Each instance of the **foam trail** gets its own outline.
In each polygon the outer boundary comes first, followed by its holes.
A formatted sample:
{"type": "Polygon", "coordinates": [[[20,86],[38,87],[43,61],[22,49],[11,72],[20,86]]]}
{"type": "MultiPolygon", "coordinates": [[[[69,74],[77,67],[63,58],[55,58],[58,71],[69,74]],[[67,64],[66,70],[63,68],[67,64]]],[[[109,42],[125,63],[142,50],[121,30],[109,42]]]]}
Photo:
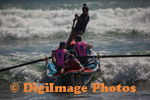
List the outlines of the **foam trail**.
{"type": "Polygon", "coordinates": [[[149,12],[150,8],[144,9],[140,8],[128,9],[115,8],[117,9],[111,9],[101,10],[101,9],[91,12],[91,16],[92,20],[89,25],[90,30],[89,31],[93,30],[92,32],[99,34],[105,34],[106,32],[113,31],[117,33],[119,32],[120,34],[124,33],[128,34],[132,32],[134,29],[134,31],[143,32],[140,34],[148,34],[149,36],[150,31],[148,27],[150,22],[150,14],[149,12]]]}
{"type": "MultiPolygon", "coordinates": [[[[8,75],[4,72],[2,76],[3,76],[4,79],[6,76],[10,79],[11,78],[21,78],[22,80],[31,81],[36,81],[36,82],[41,80],[43,77],[43,73],[44,71],[41,71],[43,69],[44,70],[45,66],[44,67],[45,63],[43,66],[43,63],[38,63],[38,65],[34,64],[35,65],[30,65],[24,66],[17,68],[12,69],[8,71],[10,74],[10,76],[8,75]],[[39,70],[37,69],[40,69],[40,71],[39,70]],[[43,68],[41,69],[39,68],[43,68]]],[[[43,57],[44,55],[45,54],[34,53],[36,54],[20,53],[15,53],[11,55],[13,56],[12,57],[6,56],[0,56],[0,64],[1,62],[0,68],[2,69],[10,67],[16,65],[23,63],[28,62],[32,59],[32,60],[34,59],[38,59],[43,57]]]]}
{"type": "Polygon", "coordinates": [[[102,80],[100,76],[99,80],[101,80],[103,82],[106,82],[110,84],[118,84],[118,83],[120,84],[133,83],[137,81],[148,80],[150,80],[150,72],[149,68],[150,70],[149,61],[150,59],[148,58],[137,58],[139,59],[131,58],[125,58],[121,59],[117,58],[118,59],[102,59],[101,62],[101,69],[103,74],[102,77],[103,77],[103,81],[102,80]]]}
{"type": "MultiPolygon", "coordinates": [[[[77,9],[73,10],[62,9],[60,10],[28,10],[18,9],[12,8],[14,9],[8,9],[0,10],[0,38],[2,39],[13,38],[17,39],[22,38],[47,37],[52,37],[52,38],[61,36],[65,37],[65,36],[70,34],[72,23],[72,19],[74,18],[74,14],[80,14],[81,12],[82,11],[77,9]]],[[[105,34],[108,32],[112,32],[121,34],[125,33],[130,35],[133,31],[141,34],[145,34],[150,35],[150,30],[148,26],[150,26],[150,11],[149,13],[150,8],[141,8],[125,9],[117,8],[115,9],[105,9],[91,10],[89,11],[90,17],[90,21],[87,27],[87,32],[89,32],[92,34],[105,34]]]]}
{"type": "MultiPolygon", "coordinates": [[[[118,84],[134,83],[134,82],[146,80],[146,81],[150,80],[150,67],[149,63],[150,59],[145,57],[146,58],[125,58],[101,59],[101,70],[102,76],[96,76],[96,79],[100,81],[98,82],[106,82],[110,84],[118,84]]],[[[44,63],[37,63],[39,64],[35,64],[22,67],[13,69],[8,72],[10,72],[10,76],[7,77],[11,78],[19,78],[23,79],[27,81],[38,81],[42,80],[44,71],[45,65],[44,63]],[[39,69],[40,67],[40,71],[39,69]]],[[[42,57],[46,54],[42,54],[36,53],[34,52],[33,54],[25,53],[16,53],[12,54],[12,57],[6,56],[0,56],[0,64],[1,62],[0,68],[6,68],[11,66],[16,65],[22,62],[27,62],[34,59],[44,58],[42,57]],[[14,59],[12,62],[11,59],[14,59]]],[[[5,73],[1,76],[5,77],[5,73]]]]}

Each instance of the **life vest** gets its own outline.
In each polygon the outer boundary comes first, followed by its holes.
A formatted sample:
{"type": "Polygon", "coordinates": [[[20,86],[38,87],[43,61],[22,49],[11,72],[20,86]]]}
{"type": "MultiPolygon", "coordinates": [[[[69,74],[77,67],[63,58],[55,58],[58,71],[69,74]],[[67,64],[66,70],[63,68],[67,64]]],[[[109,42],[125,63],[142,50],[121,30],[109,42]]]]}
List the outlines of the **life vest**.
{"type": "Polygon", "coordinates": [[[87,56],[87,46],[86,42],[85,42],[81,41],[83,42],[77,42],[76,44],[77,48],[77,52],[78,56],[87,56]]]}
{"type": "Polygon", "coordinates": [[[67,69],[68,70],[79,70],[80,68],[78,64],[77,65],[78,60],[76,58],[72,63],[68,58],[67,62],[67,66],[68,64],[67,69]]]}
{"type": "Polygon", "coordinates": [[[57,66],[63,66],[64,64],[65,59],[66,61],[66,56],[65,49],[57,49],[55,50],[56,62],[57,66]]]}
{"type": "MultiPolygon", "coordinates": [[[[70,44],[71,45],[75,45],[76,43],[74,39],[73,39],[70,44]]],[[[68,41],[65,41],[66,44],[68,41]]]]}

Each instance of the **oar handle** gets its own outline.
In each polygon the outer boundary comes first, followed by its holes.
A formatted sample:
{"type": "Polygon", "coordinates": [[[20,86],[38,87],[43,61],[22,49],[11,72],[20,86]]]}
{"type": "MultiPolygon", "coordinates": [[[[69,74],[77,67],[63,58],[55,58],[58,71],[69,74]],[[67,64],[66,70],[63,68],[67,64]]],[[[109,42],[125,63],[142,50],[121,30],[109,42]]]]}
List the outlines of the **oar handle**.
{"type": "MultiPolygon", "coordinates": [[[[119,58],[126,57],[150,57],[150,55],[98,55],[96,56],[78,56],[75,58],[118,58],[121,57],[119,58]]],[[[22,64],[20,64],[15,66],[2,69],[0,69],[0,73],[1,72],[15,68],[16,68],[27,65],[32,64],[38,62],[47,60],[53,58],[51,57],[47,57],[37,60],[29,62],[22,64]]]]}
{"type": "Polygon", "coordinates": [[[73,20],[72,30],[70,31],[72,31],[75,25],[76,19],[76,15],[75,18],[73,20]]]}

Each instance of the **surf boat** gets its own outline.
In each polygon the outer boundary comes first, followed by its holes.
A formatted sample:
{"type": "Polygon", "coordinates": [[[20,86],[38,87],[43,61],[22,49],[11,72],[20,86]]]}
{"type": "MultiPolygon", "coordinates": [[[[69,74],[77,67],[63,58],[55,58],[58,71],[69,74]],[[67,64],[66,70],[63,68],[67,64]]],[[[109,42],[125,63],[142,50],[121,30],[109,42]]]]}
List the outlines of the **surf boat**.
{"type": "MultiPolygon", "coordinates": [[[[55,67],[52,61],[49,61],[46,68],[46,75],[50,78],[54,79],[54,85],[61,86],[79,86],[79,85],[83,86],[88,84],[95,72],[100,71],[100,68],[99,63],[100,63],[97,58],[93,57],[94,58],[87,58],[87,63],[85,64],[81,64],[83,65],[85,70],[84,71],[84,72],[79,73],[78,70],[71,70],[64,72],[66,73],[61,74],[61,73],[56,71],[55,67]]],[[[88,50],[89,55],[91,56],[95,56],[97,54],[92,50],[88,50]]],[[[72,48],[70,48],[67,50],[71,53],[72,52],[72,48]]]]}

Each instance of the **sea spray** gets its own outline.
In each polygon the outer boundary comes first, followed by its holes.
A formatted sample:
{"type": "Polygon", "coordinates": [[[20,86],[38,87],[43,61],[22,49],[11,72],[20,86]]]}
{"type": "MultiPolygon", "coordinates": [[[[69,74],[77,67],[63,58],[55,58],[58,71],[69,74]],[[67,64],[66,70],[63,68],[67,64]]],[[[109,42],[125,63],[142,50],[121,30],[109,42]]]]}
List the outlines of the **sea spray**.
{"type": "MultiPolygon", "coordinates": [[[[59,10],[33,10],[13,9],[3,9],[5,10],[0,10],[0,35],[1,39],[9,39],[7,38],[14,39],[26,38],[43,37],[45,38],[50,37],[56,37],[54,38],[61,36],[65,37],[69,35],[72,23],[73,15],[76,13],[80,14],[81,12],[82,11],[76,9],[74,10],[63,9],[59,10]]],[[[143,8],[123,9],[119,8],[113,9],[109,8],[111,9],[102,9],[92,10],[89,12],[90,16],[90,21],[87,28],[86,32],[88,33],[101,35],[110,33],[115,35],[116,33],[121,35],[122,34],[134,34],[139,35],[137,34],[144,35],[150,35],[150,30],[148,26],[149,26],[150,20],[149,18],[150,14],[149,12],[150,8],[143,8]]]]}

